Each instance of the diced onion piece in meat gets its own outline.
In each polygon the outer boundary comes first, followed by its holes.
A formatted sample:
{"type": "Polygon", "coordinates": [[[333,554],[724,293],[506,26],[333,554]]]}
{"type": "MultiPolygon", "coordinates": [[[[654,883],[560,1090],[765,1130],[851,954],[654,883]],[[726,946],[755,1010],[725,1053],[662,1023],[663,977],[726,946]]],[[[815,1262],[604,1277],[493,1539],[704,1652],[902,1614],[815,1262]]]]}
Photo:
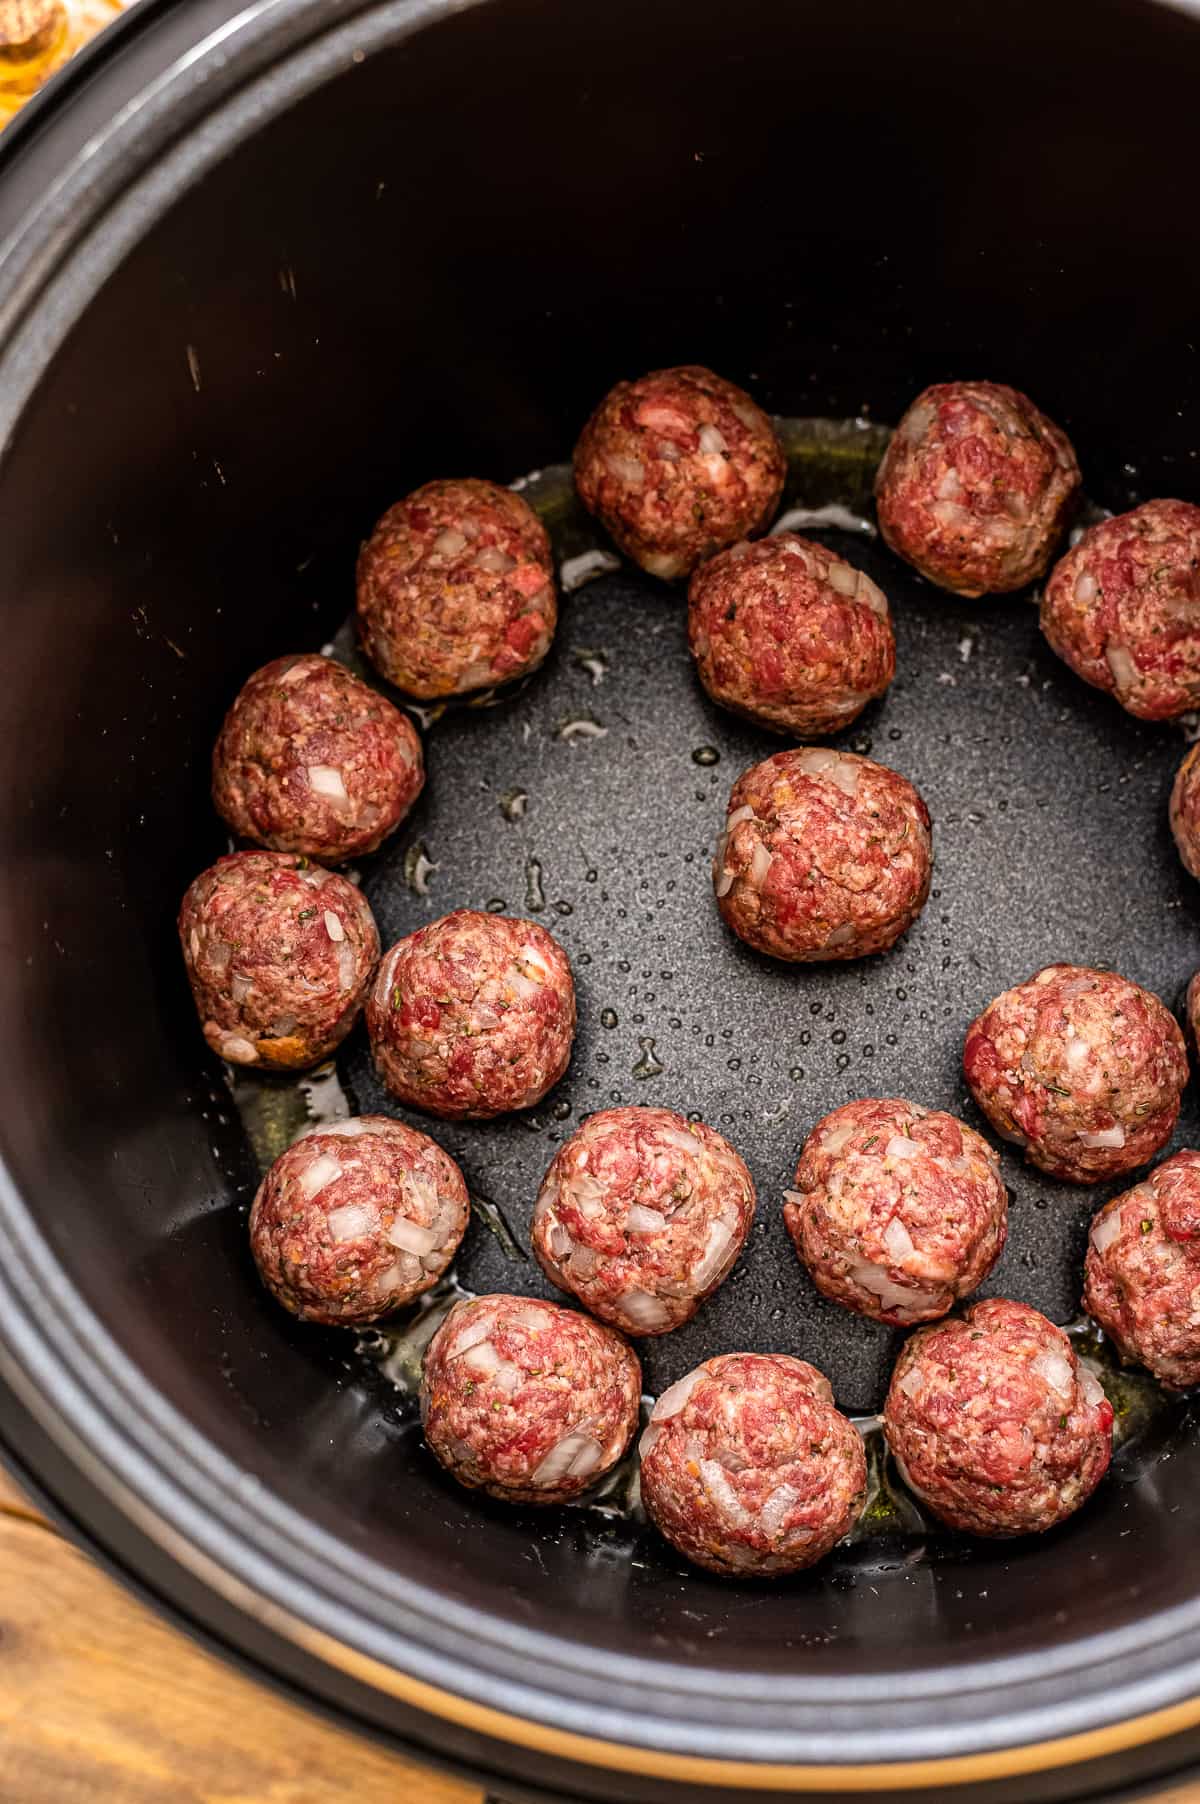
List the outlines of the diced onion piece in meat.
{"type": "Polygon", "coordinates": [[[343,993],[353,988],[356,976],[356,962],[353,948],[347,940],[338,945],[337,953],[339,988],[343,993]]]}
{"type": "Polygon", "coordinates": [[[1097,1253],[1102,1255],[1107,1249],[1120,1235],[1122,1224],[1120,1207],[1115,1207],[1105,1211],[1097,1218],[1091,1230],[1090,1237],[1091,1243],[1097,1253]]]}
{"type": "Polygon", "coordinates": [[[857,794],[860,782],[862,768],[860,764],[846,758],[838,758],[829,773],[830,780],[845,794],[852,797],[857,794]]]}
{"type": "Polygon", "coordinates": [[[652,1420],[641,1435],[638,1445],[638,1458],[643,1460],[649,1456],[662,1433],[662,1427],[652,1420]]]}
{"type": "Polygon", "coordinates": [[[326,909],[323,914],[323,919],[326,932],[330,940],[335,943],[343,942],[346,938],[345,931],[342,921],[332,909],[326,909]]]}
{"type": "Polygon", "coordinates": [[[241,1036],[227,1036],[221,1043],[222,1056],[231,1061],[239,1063],[252,1063],[257,1061],[259,1055],[253,1043],[241,1036]]]}
{"type": "Polygon", "coordinates": [[[280,686],[289,686],[304,678],[307,673],[307,667],[304,659],[298,659],[276,679],[280,686]]]}
{"type": "Polygon", "coordinates": [[[616,1305],[634,1333],[661,1331],[669,1327],[671,1322],[671,1313],[662,1300],[639,1288],[630,1288],[615,1299],[616,1305]]]}
{"type": "Polygon", "coordinates": [[[726,821],[726,834],[731,833],[741,822],[755,818],[753,808],[745,803],[729,814],[726,821]]]}
{"type": "Polygon", "coordinates": [[[338,1160],[330,1154],[322,1154],[303,1169],[296,1180],[298,1188],[306,1199],[310,1199],[327,1186],[342,1176],[342,1167],[338,1160]]]}
{"type": "Polygon", "coordinates": [[[1074,587],[1074,598],[1080,605],[1088,606],[1095,600],[1097,593],[1097,580],[1091,572],[1084,570],[1077,576],[1074,587]]]}
{"type": "Polygon", "coordinates": [[[1095,1409],[1107,1399],[1102,1386],[1095,1375],[1084,1363],[1080,1362],[1078,1375],[1080,1388],[1087,1404],[1095,1409]]]}
{"type": "Polygon", "coordinates": [[[692,1284],[697,1292],[702,1291],[721,1275],[734,1238],[732,1229],[723,1221],[715,1220],[710,1225],[704,1250],[691,1275],[692,1284]]]}
{"type": "Polygon", "coordinates": [[[309,784],[314,793],[326,796],[339,801],[346,802],[348,797],[342,773],[337,767],[322,765],[307,766],[307,775],[309,784]]]}
{"type": "Polygon", "coordinates": [[[919,1156],[921,1149],[918,1143],[910,1137],[902,1135],[892,1135],[885,1145],[885,1156],[895,1161],[909,1161],[919,1156]]]}
{"type": "Polygon", "coordinates": [[[221,941],[207,943],[207,960],[216,972],[223,972],[228,966],[232,957],[233,948],[229,943],[221,941]]]}
{"type": "Polygon", "coordinates": [[[626,1219],[626,1227],[632,1234],[649,1235],[661,1232],[667,1228],[667,1219],[660,1211],[638,1204],[634,1204],[629,1207],[626,1219]]]}
{"type": "Polygon", "coordinates": [[[856,595],[858,584],[858,573],[850,566],[839,559],[830,561],[826,574],[828,585],[838,593],[848,597],[856,595]]]}
{"type": "Polygon", "coordinates": [[[478,1310],[465,1327],[458,1333],[453,1348],[447,1357],[453,1359],[459,1358],[487,1339],[492,1330],[494,1318],[490,1310],[478,1310]]]}
{"type": "Polygon", "coordinates": [[[540,981],[551,982],[553,974],[551,968],[540,951],[532,943],[524,942],[520,948],[520,957],[524,964],[530,966],[540,981]]]}
{"type": "Polygon", "coordinates": [[[231,977],[230,990],[234,1002],[240,1005],[247,999],[253,987],[252,979],[242,974],[236,973],[231,977]]]}
{"type": "Polygon", "coordinates": [[[504,573],[513,568],[516,561],[499,546],[487,546],[476,552],[473,562],[477,567],[496,574],[504,573]]]}
{"type": "Polygon", "coordinates": [[[502,1362],[500,1356],[492,1342],[485,1337],[475,1342],[462,1352],[463,1366],[480,1377],[486,1377],[498,1370],[502,1362]]]}
{"type": "Polygon", "coordinates": [[[1074,1393],[1075,1380],[1072,1362],[1066,1353],[1052,1350],[1042,1350],[1031,1362],[1032,1368],[1060,1395],[1070,1398],[1074,1393]]]}
{"type": "Polygon", "coordinates": [[[1125,1145],[1126,1137],[1124,1129],[1119,1123],[1115,1125],[1092,1133],[1079,1131],[1077,1137],[1084,1146],[1097,1149],[1119,1149],[1125,1145]]]}
{"type": "Polygon", "coordinates": [[[603,1213],[603,1206],[607,1193],[604,1186],[588,1172],[576,1170],[563,1184],[561,1193],[564,1200],[574,1205],[586,1219],[595,1219],[603,1213]]]}
{"type": "Polygon", "coordinates": [[[692,1391],[703,1375],[703,1367],[698,1367],[668,1387],[655,1402],[651,1414],[651,1423],[660,1423],[670,1419],[681,1413],[692,1391]]]}
{"type": "Polygon", "coordinates": [[[759,1527],[764,1534],[773,1538],[781,1532],[785,1519],[799,1499],[800,1494],[794,1487],[785,1483],[776,1487],[767,1498],[759,1517],[759,1527]]]}
{"type": "Polygon", "coordinates": [[[610,452],[607,457],[608,466],[616,476],[629,486],[640,488],[644,480],[644,468],[641,461],[622,453],[610,452]]]}
{"type": "Polygon", "coordinates": [[[718,898],[724,898],[733,887],[735,880],[734,874],[727,869],[723,869],[717,879],[715,885],[715,892],[718,898]]]}
{"type": "Polygon", "coordinates": [[[438,1244],[438,1235],[430,1228],[422,1226],[398,1215],[386,1231],[386,1239],[401,1250],[422,1258],[432,1252],[438,1244]]]}
{"type": "Polygon", "coordinates": [[[330,1235],[337,1242],[358,1238],[372,1232],[377,1222],[376,1211],[364,1205],[349,1203],[330,1211],[326,1219],[330,1235]]]}
{"type": "Polygon", "coordinates": [[[772,861],[772,855],[762,841],[758,840],[754,845],[749,874],[750,882],[757,888],[761,888],[769,873],[772,861]]]}
{"type": "Polygon", "coordinates": [[[1116,646],[1110,643],[1105,649],[1105,658],[1111,672],[1116,690],[1119,694],[1130,690],[1136,685],[1138,674],[1137,667],[1129,650],[1122,646],[1116,646]]]}
{"type": "Polygon", "coordinates": [[[944,501],[957,501],[962,495],[962,486],[955,468],[951,466],[945,470],[936,487],[935,493],[937,498],[944,501]]]}
{"type": "Polygon", "coordinates": [[[543,1458],[533,1472],[532,1481],[535,1485],[547,1487],[554,1485],[567,1476],[585,1476],[597,1467],[602,1456],[602,1450],[594,1436],[586,1430],[574,1430],[563,1436],[543,1458]]]}
{"type": "Polygon", "coordinates": [[[728,449],[726,441],[718,428],[710,424],[706,424],[701,427],[698,435],[700,451],[705,454],[716,454],[723,453],[728,449]]]}
{"type": "Polygon", "coordinates": [[[803,1192],[788,1189],[783,1194],[784,1202],[797,1208],[802,1208],[805,1204],[807,1200],[803,1192]]]}
{"type": "Polygon", "coordinates": [[[897,1216],[893,1216],[888,1222],[881,1236],[882,1243],[890,1259],[899,1265],[915,1250],[912,1238],[904,1222],[897,1216]]]}
{"type": "Polygon", "coordinates": [[[550,1217],[546,1235],[546,1243],[551,1256],[559,1260],[564,1260],[570,1257],[575,1244],[570,1234],[563,1224],[554,1217],[550,1217]]]}
{"type": "Polygon", "coordinates": [[[888,1311],[913,1311],[936,1302],[940,1293],[933,1290],[925,1290],[913,1285],[898,1284],[890,1278],[886,1269],[877,1263],[863,1259],[849,1259],[848,1274],[851,1279],[872,1296],[888,1311]]]}
{"type": "Polygon", "coordinates": [[[704,1460],[699,1463],[701,1481],[710,1497],[728,1517],[737,1520],[743,1517],[744,1509],[724,1467],[716,1460],[704,1460]]]}
{"type": "Polygon", "coordinates": [[[571,1256],[570,1263],[572,1275],[586,1282],[594,1276],[598,1266],[598,1256],[593,1248],[577,1243],[571,1256]]]}
{"type": "Polygon", "coordinates": [[[535,980],[527,976],[519,968],[515,968],[509,980],[512,988],[521,1000],[530,1001],[539,995],[542,986],[535,980]]]}
{"type": "Polygon", "coordinates": [[[853,922],[845,922],[834,927],[827,936],[824,943],[826,947],[836,947],[852,944],[856,937],[856,930],[853,922]]]}
{"type": "Polygon", "coordinates": [[[914,1362],[906,1370],[897,1380],[897,1388],[908,1398],[913,1399],[922,1388],[922,1379],[919,1367],[914,1362]]]}
{"type": "Polygon", "coordinates": [[[827,772],[838,762],[838,754],[826,748],[808,748],[801,751],[797,761],[798,766],[808,774],[817,775],[827,772]]]}
{"type": "Polygon", "coordinates": [[[962,524],[968,517],[965,510],[954,502],[941,500],[936,500],[931,505],[930,512],[939,523],[945,526],[954,526],[962,524]]]}
{"type": "Polygon", "coordinates": [[[284,1014],[275,1018],[269,1025],[267,1032],[271,1038],[285,1038],[294,1033],[298,1025],[297,1017],[293,1014],[284,1014]]]}
{"type": "Polygon", "coordinates": [[[863,573],[858,572],[858,582],[857,599],[866,605],[881,618],[887,619],[889,613],[889,606],[885,595],[872,580],[863,573]]]}
{"type": "Polygon", "coordinates": [[[433,550],[443,557],[455,557],[466,548],[468,541],[464,533],[456,528],[450,527],[442,531],[434,541],[433,550]]]}
{"type": "Polygon", "coordinates": [[[1076,1070],[1085,1063],[1090,1055],[1089,1043],[1081,1037],[1075,1036],[1067,1039],[1065,1043],[1065,1061],[1068,1068],[1072,1070],[1076,1070]]]}
{"type": "Polygon", "coordinates": [[[701,1155],[703,1148],[697,1136],[687,1131],[669,1125],[659,1129],[656,1138],[661,1142],[675,1148],[686,1156],[693,1159],[701,1155]]]}

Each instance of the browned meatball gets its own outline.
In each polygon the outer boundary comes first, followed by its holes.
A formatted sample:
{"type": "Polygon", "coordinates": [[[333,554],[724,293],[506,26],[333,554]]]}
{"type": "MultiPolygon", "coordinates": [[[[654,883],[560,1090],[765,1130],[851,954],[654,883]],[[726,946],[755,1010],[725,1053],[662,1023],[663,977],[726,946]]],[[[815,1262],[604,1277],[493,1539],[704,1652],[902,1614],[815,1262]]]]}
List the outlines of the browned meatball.
{"type": "Polygon", "coordinates": [[[634,1336],[662,1334],[686,1322],[728,1275],[752,1225],[755,1207],[754,1184],[741,1157],[717,1131],[665,1109],[626,1106],[593,1114],[560,1148],[546,1173],[534,1211],[530,1237],[535,1255],[552,1281],[572,1293],[595,1314],[634,1336]]]}
{"type": "Polygon", "coordinates": [[[420,740],[408,717],[342,666],[320,655],[280,657],[258,670],[243,687],[225,719],[213,753],[213,800],[234,834],[272,848],[337,863],[374,851],[403,821],[423,787],[424,771],[420,740]]]}
{"type": "Polygon", "coordinates": [[[346,1037],[359,1014],[380,951],[378,933],[369,905],[357,888],[342,877],[287,853],[241,852],[223,858],[195,879],[184,896],[177,927],[196,1007],[208,1044],[231,1064],[300,1070],[326,1059],[346,1037]]]}
{"type": "Polygon", "coordinates": [[[592,1486],[622,1458],[636,1430],[641,1396],[641,1369],[632,1347],[610,1328],[574,1311],[530,1297],[496,1294],[457,1303],[432,1339],[424,1357],[420,1405],[427,1444],[444,1467],[464,1486],[482,1489],[503,1501],[548,1505],[568,1501],[592,1486]]]}
{"type": "Polygon", "coordinates": [[[702,684],[715,701],[773,730],[804,737],[833,733],[857,717],[868,702],[884,693],[895,672],[895,646],[887,600],[871,579],[822,546],[790,532],[754,544],[740,543],[701,566],[692,577],[689,590],[689,641],[702,684]]]}
{"type": "Polygon", "coordinates": [[[1200,1383],[1200,1152],[1184,1150],[1162,1163],[1138,1186],[1104,1205],[1092,1221],[1085,1267],[1084,1307],[1117,1346],[1123,1358],[1147,1367],[1168,1388],[1185,1389],[1200,1383]]]}
{"type": "Polygon", "coordinates": [[[921,796],[904,777],[864,757],[816,748],[779,752],[741,775],[731,793],[727,818],[713,869],[719,909],[728,925],[751,946],[778,959],[805,962],[859,958],[888,948],[913,924],[928,895],[933,867],[929,815],[921,796]]]}
{"type": "Polygon", "coordinates": [[[360,1325],[378,1321],[430,1288],[451,1262],[466,1229],[470,1212],[467,1188],[456,1163],[426,1135],[384,1116],[364,1116],[330,1124],[298,1138],[272,1165],[255,1196],[249,1223],[251,1248],[263,1282],[285,1309],[316,1323],[360,1325]]]}
{"type": "Polygon", "coordinates": [[[884,1408],[884,1432],[906,1484],[949,1526],[979,1536],[1007,1536],[1045,1531],[1085,1503],[1105,1473],[1111,1457],[1113,1410],[1097,1380],[1078,1360],[1068,1336],[1036,1310],[1019,1302],[991,1299],[971,1305],[963,1315],[919,1330],[907,1341],[894,1372],[884,1408]]]}
{"type": "Polygon", "coordinates": [[[879,527],[889,547],[937,585],[967,597],[1018,590],[1044,573],[1062,536],[1078,496],[1080,473],[1069,439],[1023,393],[1004,385],[984,381],[941,383],[926,389],[903,415],[878,471],[876,493],[879,527]]]}
{"type": "Polygon", "coordinates": [[[747,1576],[786,1573],[816,1564],[850,1531],[862,1510],[866,1488],[866,1464],[862,1442],[851,1422],[835,1408],[828,1379],[806,1362],[788,1356],[734,1353],[709,1359],[667,1390],[658,1400],[640,1444],[642,1498],[651,1520],[687,1559],[716,1573],[747,1576]]]}
{"type": "Polygon", "coordinates": [[[853,1101],[827,1115],[807,1138],[796,1173],[797,1191],[789,1193],[783,1216],[798,1253],[822,1294],[870,1318],[898,1326],[937,1318],[983,1282],[1003,1251],[1007,1230],[1007,1196],[995,1150],[966,1124],[947,1114],[894,1098],[853,1101]]]}
{"type": "Polygon", "coordinates": [[[574,985],[567,955],[553,936],[535,922],[460,909],[398,941],[384,957],[367,1004],[367,1024],[377,1071],[388,1089],[403,1102],[447,1119],[484,1119],[533,1106],[561,1079],[569,1063],[576,1021],[574,985]]]}
{"type": "Polygon", "coordinates": [[[1200,879],[1200,742],[1192,747],[1180,765],[1173,784],[1169,806],[1170,824],[1181,860],[1191,875],[1200,879]]]}
{"type": "Polygon", "coordinates": [[[597,407],[579,439],[574,460],[576,486],[585,506],[599,518],[621,550],[650,574],[668,579],[684,577],[705,557],[766,527],[778,506],[786,471],[785,456],[768,416],[740,389],[701,366],[683,366],[617,384],[597,407]]]}
{"type": "Polygon", "coordinates": [[[1055,1177],[1083,1184],[1121,1175],[1148,1161],[1167,1142],[1175,1124],[1188,1072],[1183,1036],[1176,1021],[1158,998],[1115,972],[1055,964],[995,999],[969,1029],[964,1050],[964,1073],[976,1101],[999,1134],[1024,1148],[1028,1161],[1055,1177]]]}
{"type": "Polygon", "coordinates": [[[1200,507],[1179,500],[1155,500],[1090,528],[1054,568],[1041,603],[1041,627],[1052,648],[1086,682],[1109,693],[1131,714],[1149,720],[1171,719],[1200,706],[1200,507]]]}
{"type": "Polygon", "coordinates": [[[540,521],[522,497],[489,481],[469,479],[430,482],[387,510],[363,548],[358,563],[357,608],[359,630],[366,655],[386,678],[414,698],[436,699],[502,684],[536,669],[547,655],[557,623],[557,604],[549,539],[540,521]]]}

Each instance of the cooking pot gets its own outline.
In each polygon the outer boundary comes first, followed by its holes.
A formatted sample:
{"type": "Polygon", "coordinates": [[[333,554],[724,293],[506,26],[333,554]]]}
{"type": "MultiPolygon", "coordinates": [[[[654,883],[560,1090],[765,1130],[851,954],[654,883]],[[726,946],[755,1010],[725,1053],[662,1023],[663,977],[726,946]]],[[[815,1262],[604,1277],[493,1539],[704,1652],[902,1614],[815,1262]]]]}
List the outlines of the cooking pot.
{"type": "MultiPolygon", "coordinates": [[[[113,1567],[216,1646],[338,1716],[520,1796],[651,1800],[917,1792],[931,1798],[1076,1797],[1180,1767],[1200,1749],[1200,1556],[1193,1524],[1200,1454],[1193,1415],[1133,1385],[1115,1471],[1085,1512],[1037,1542],[970,1546],[895,1513],[816,1573],[768,1588],[695,1573],[620,1508],[516,1513],[460,1493],[424,1452],[411,1401],[351,1338],[290,1323],[257,1286],[243,1220],[257,1177],[255,1125],[299,1093],[224,1077],[196,1031],[173,931],[182,889],[226,845],[207,800],[209,747],[225,705],[258,662],[331,639],[351,607],[355,548],[383,507],[432,474],[512,479],[562,463],[588,410],[615,378],[673,362],[706,361],[793,423],[793,499],[857,504],[864,524],[880,431],[928,380],[983,375],[1018,384],[1072,433],[1095,507],[1197,491],[1200,264],[1188,197],[1196,163],[1200,9],[1129,0],[1013,0],[1008,6],[689,0],[144,1],[51,85],[0,144],[0,508],[6,568],[0,858],[5,1099],[0,1125],[0,1433],[12,1465],[113,1567]]],[[[899,1093],[961,1110],[961,1032],[989,996],[1053,957],[1110,961],[1175,1003],[1200,947],[1194,886],[1172,857],[1163,807],[1182,736],[1129,720],[1054,663],[1025,601],[966,603],[932,593],[861,531],[852,543],[896,606],[901,675],[847,738],[917,779],[935,812],[939,873],[923,923],[887,958],[819,973],[770,968],[721,932],[705,872],[730,780],[773,746],[709,706],[689,675],[679,596],[626,570],[570,598],[552,663],[518,695],[429,725],[430,792],[397,842],[361,872],[387,940],[458,903],[540,912],[576,960],[584,1022],[571,1076],[533,1118],[441,1132],[478,1194],[460,1282],[546,1294],[525,1237],[538,1176],[573,1121],[613,1097],[701,1110],[739,1144],[760,1184],[760,1222],[740,1272],[688,1328],[646,1349],[651,1391],[712,1351],[771,1346],[815,1359],[853,1410],[875,1410],[897,1338],[817,1300],[785,1243],[778,1206],[806,1128],[850,1095],[899,1093]]],[[[989,1285],[1070,1319],[1092,1195],[1033,1178],[1011,1160],[1013,1243],[989,1285]]],[[[357,1039],[330,1078],[359,1107],[386,1106],[357,1039]]],[[[566,485],[543,476],[531,486],[566,533],[566,485]]]]}

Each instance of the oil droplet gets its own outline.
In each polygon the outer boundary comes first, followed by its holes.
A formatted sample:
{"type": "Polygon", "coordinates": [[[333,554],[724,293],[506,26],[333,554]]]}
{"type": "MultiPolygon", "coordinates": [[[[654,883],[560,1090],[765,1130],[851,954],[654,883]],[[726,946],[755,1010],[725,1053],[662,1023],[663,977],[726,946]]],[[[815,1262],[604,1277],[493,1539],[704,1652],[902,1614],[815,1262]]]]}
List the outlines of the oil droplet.
{"type": "Polygon", "coordinates": [[[717,765],[720,761],[720,752],[716,747],[706,743],[692,750],[691,757],[693,762],[698,765],[707,767],[717,765]]]}
{"type": "Polygon", "coordinates": [[[574,910],[571,903],[563,899],[557,899],[553,904],[554,909],[560,916],[567,917],[573,914],[574,910]]]}
{"type": "Polygon", "coordinates": [[[404,876],[406,884],[416,894],[423,897],[429,894],[429,876],[440,867],[429,859],[427,847],[424,840],[413,842],[406,852],[404,862],[404,876]]]}
{"type": "Polygon", "coordinates": [[[638,1042],[642,1056],[633,1068],[631,1074],[635,1079],[644,1080],[661,1074],[666,1068],[657,1056],[655,1039],[651,1037],[641,1037],[638,1042]]]}
{"type": "Polygon", "coordinates": [[[551,1107],[552,1118],[557,1121],[565,1120],[570,1116],[572,1105],[566,1098],[560,1098],[553,1103],[551,1107]]]}
{"type": "Polygon", "coordinates": [[[504,898],[493,898],[488,900],[485,906],[486,912],[493,914],[503,914],[508,906],[504,898]]]}
{"type": "Polygon", "coordinates": [[[602,1012],[600,1017],[601,1025],[605,1028],[610,1030],[617,1027],[619,1018],[615,1010],[611,1008],[605,1008],[602,1012]]]}
{"type": "Polygon", "coordinates": [[[547,905],[543,882],[543,868],[538,858],[530,856],[526,865],[526,906],[533,913],[543,912],[547,905]]]}
{"type": "Polygon", "coordinates": [[[500,799],[499,806],[503,818],[510,823],[524,818],[527,812],[529,799],[526,791],[519,789],[508,790],[500,799]]]}

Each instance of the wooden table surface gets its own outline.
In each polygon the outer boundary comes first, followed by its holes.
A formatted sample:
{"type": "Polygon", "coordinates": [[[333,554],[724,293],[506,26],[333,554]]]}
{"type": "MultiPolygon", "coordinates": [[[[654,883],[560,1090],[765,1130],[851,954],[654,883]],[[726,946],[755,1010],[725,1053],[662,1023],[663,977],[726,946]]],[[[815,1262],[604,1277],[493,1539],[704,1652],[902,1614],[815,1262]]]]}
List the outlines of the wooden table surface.
{"type": "Polygon", "coordinates": [[[336,1729],[226,1666],[149,1611],[50,1526],[0,1471],[0,1804],[464,1804],[481,1804],[478,1789],[413,1766],[373,1744],[336,1729]]]}

